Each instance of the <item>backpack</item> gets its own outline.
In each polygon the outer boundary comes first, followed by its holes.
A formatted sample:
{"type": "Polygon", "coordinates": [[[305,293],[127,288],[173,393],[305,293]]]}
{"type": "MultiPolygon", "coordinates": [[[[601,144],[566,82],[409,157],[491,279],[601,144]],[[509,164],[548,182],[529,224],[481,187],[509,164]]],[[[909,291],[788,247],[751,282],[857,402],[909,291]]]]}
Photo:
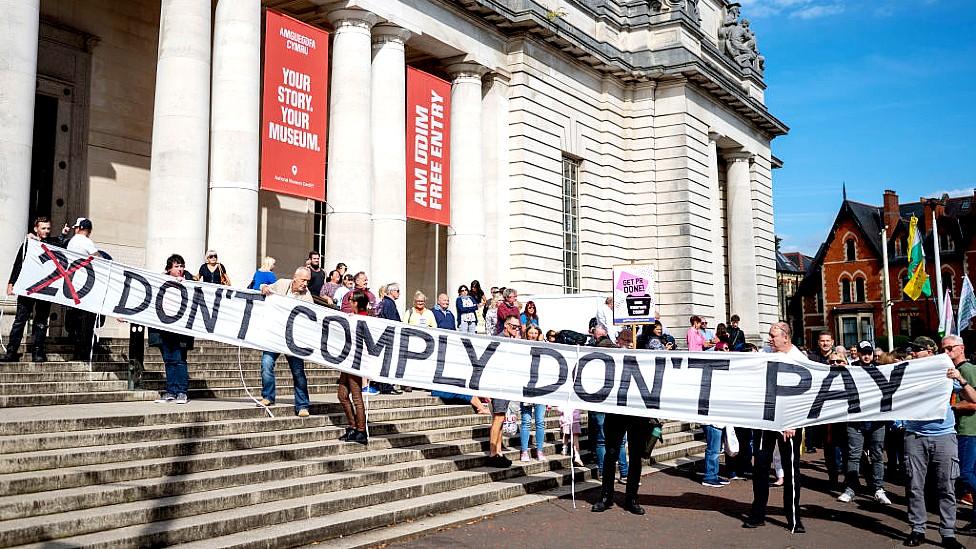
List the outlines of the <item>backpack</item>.
{"type": "Polygon", "coordinates": [[[506,436],[514,436],[518,434],[519,430],[519,426],[521,422],[520,417],[520,407],[518,403],[510,402],[506,412],[505,418],[502,427],[502,433],[506,436]]]}
{"type": "Polygon", "coordinates": [[[570,345],[584,346],[589,339],[587,335],[571,330],[561,330],[556,336],[556,343],[570,345]]]}

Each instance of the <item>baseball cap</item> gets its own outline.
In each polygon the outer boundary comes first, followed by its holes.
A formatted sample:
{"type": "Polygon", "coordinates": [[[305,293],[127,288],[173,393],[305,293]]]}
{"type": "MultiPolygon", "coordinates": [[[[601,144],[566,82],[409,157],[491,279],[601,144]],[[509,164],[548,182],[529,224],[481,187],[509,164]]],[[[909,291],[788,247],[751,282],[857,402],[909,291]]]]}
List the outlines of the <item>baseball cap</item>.
{"type": "Polygon", "coordinates": [[[589,321],[588,328],[589,331],[591,331],[597,326],[598,322],[597,318],[596,317],[592,317],[589,321]]]}
{"type": "Polygon", "coordinates": [[[865,340],[859,342],[857,346],[857,350],[859,354],[873,354],[874,350],[873,346],[869,341],[865,340]]]}
{"type": "Polygon", "coordinates": [[[74,224],[73,227],[78,228],[85,230],[92,230],[93,227],[90,219],[83,217],[79,217],[74,224]]]}
{"type": "Polygon", "coordinates": [[[916,351],[923,350],[927,350],[932,352],[936,352],[938,347],[936,343],[932,338],[925,336],[919,336],[912,342],[912,346],[914,347],[916,351]]]}

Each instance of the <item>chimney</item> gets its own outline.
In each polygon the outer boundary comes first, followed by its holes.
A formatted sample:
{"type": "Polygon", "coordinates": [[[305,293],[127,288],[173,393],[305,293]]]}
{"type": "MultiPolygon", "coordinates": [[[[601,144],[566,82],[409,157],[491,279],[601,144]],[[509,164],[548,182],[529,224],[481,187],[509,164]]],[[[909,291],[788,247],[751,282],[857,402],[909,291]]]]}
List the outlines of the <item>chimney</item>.
{"type": "Polygon", "coordinates": [[[949,200],[949,195],[945,192],[935,205],[935,214],[937,219],[943,217],[945,214],[945,207],[949,200]]]}
{"type": "Polygon", "coordinates": [[[890,239],[900,218],[898,195],[894,190],[885,190],[883,202],[883,221],[887,227],[886,233],[886,237],[890,239]]]}

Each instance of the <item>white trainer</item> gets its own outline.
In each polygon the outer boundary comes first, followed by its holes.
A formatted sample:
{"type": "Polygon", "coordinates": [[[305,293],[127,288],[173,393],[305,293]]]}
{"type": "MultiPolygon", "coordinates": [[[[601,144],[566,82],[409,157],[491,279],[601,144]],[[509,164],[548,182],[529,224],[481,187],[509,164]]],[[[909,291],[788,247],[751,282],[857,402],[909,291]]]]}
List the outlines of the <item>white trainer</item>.
{"type": "Polygon", "coordinates": [[[874,497],[877,502],[884,505],[890,505],[891,501],[890,500],[883,489],[878,489],[875,493],[874,497]]]}
{"type": "Polygon", "coordinates": [[[855,495],[854,491],[850,488],[848,488],[836,499],[839,501],[845,503],[850,503],[854,499],[855,495]]]}

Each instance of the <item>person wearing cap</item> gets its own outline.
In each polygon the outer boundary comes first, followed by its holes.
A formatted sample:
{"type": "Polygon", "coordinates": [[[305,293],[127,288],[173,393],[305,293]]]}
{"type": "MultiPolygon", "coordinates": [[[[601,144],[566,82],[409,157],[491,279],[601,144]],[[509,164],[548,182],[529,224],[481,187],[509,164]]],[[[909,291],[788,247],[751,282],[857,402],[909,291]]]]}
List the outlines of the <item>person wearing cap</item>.
{"type": "MultiPolygon", "coordinates": [[[[845,475],[845,491],[837,498],[840,502],[849,503],[854,499],[859,483],[859,471],[863,453],[867,449],[871,462],[867,482],[869,490],[876,502],[886,505],[891,503],[884,490],[884,466],[883,451],[885,443],[886,421],[867,421],[865,422],[849,422],[847,428],[848,445],[847,450],[847,465],[845,475]]],[[[874,347],[869,341],[863,340],[856,345],[857,361],[850,367],[878,368],[874,358],[874,347]]]]}
{"type": "MultiPolygon", "coordinates": [[[[65,324],[73,342],[75,360],[87,360],[91,357],[94,331],[98,318],[96,314],[78,309],[71,309],[66,313],[65,324]]],[[[92,256],[100,254],[98,248],[90,237],[93,229],[92,220],[79,216],[73,225],[74,234],[67,243],[66,249],[75,253],[92,256]]]]}
{"type": "MultiPolygon", "coordinates": [[[[955,418],[950,408],[951,398],[946,403],[946,416],[942,419],[923,421],[902,421],[906,432],[904,443],[908,466],[908,483],[906,487],[908,518],[911,530],[903,545],[915,548],[925,542],[925,532],[928,519],[926,507],[926,481],[931,477],[938,504],[939,532],[942,538],[942,546],[953,549],[964,547],[956,539],[956,510],[955,483],[959,474],[959,451],[955,426],[955,418]]],[[[966,366],[963,341],[958,336],[950,335],[942,339],[942,349],[954,365],[947,370],[946,376],[953,381],[953,393],[969,403],[976,403],[976,391],[958,368],[966,366]]],[[[930,345],[935,342],[928,337],[921,341],[917,338],[913,344],[919,348],[920,358],[931,356],[930,345]]],[[[968,527],[960,529],[960,533],[972,533],[968,527]]]]}

